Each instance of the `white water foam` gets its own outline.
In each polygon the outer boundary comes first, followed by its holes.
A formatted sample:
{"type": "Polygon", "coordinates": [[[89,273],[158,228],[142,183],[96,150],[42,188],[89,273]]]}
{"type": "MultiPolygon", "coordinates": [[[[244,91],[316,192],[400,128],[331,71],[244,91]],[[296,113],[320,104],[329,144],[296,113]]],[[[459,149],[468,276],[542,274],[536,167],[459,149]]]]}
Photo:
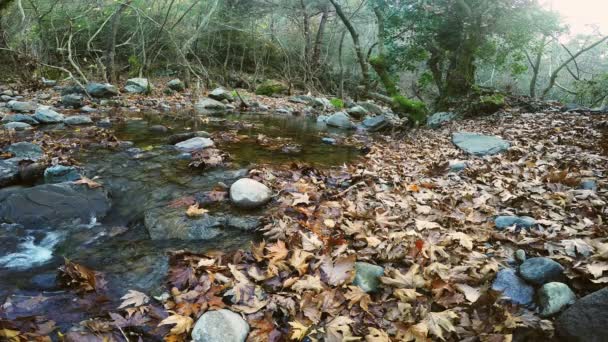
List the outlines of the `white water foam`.
{"type": "Polygon", "coordinates": [[[49,232],[43,240],[37,245],[35,243],[35,238],[31,236],[28,236],[25,241],[19,244],[19,251],[0,257],[0,267],[19,269],[26,269],[43,264],[51,259],[52,260],[54,247],[60,242],[61,236],[60,234],[53,232],[49,232]]]}

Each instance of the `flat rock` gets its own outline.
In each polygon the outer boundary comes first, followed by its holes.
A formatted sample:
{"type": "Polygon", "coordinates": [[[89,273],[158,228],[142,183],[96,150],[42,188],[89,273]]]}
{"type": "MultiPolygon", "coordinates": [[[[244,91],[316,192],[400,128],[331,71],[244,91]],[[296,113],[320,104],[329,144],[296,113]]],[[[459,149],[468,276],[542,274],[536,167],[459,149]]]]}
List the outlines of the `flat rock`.
{"type": "Polygon", "coordinates": [[[431,127],[432,128],[437,128],[442,126],[443,124],[454,120],[457,116],[455,113],[451,112],[439,112],[430,116],[427,120],[427,126],[431,127]]]}
{"type": "Polygon", "coordinates": [[[199,137],[195,137],[190,139],[180,142],[175,145],[180,151],[185,152],[193,152],[205,149],[205,148],[214,147],[214,141],[208,138],[199,137]]]}
{"type": "Polygon", "coordinates": [[[30,115],[20,114],[10,114],[5,116],[2,120],[3,123],[18,122],[26,123],[32,125],[38,125],[39,123],[34,117],[30,115]]]}
{"type": "Polygon", "coordinates": [[[534,218],[525,216],[499,216],[495,218],[495,224],[496,228],[500,230],[508,228],[514,226],[519,229],[526,228],[531,228],[536,224],[536,220],[534,218]]]}
{"type": "Polygon", "coordinates": [[[548,317],[558,313],[576,301],[576,296],[574,293],[566,284],[557,282],[552,282],[543,285],[538,293],[539,302],[541,309],[541,317],[548,317]]]}
{"type": "Polygon", "coordinates": [[[4,129],[17,131],[22,131],[29,130],[33,128],[30,124],[22,122],[9,122],[3,125],[3,127],[4,129]]]}
{"type": "Polygon", "coordinates": [[[361,288],[363,291],[368,293],[377,291],[380,284],[379,278],[384,275],[384,268],[380,266],[375,265],[363,262],[355,262],[355,277],[353,281],[353,284],[361,288]]]}
{"type": "Polygon", "coordinates": [[[452,139],[453,143],[459,148],[468,153],[477,156],[483,156],[492,155],[504,152],[510,147],[510,143],[498,137],[479,134],[478,133],[462,132],[454,133],[452,139]]]}
{"type": "Polygon", "coordinates": [[[210,136],[211,135],[207,132],[203,131],[200,131],[196,132],[191,132],[179,133],[172,135],[167,138],[167,142],[172,145],[174,145],[187,140],[197,137],[209,138],[210,136]]]}
{"type": "Polygon", "coordinates": [[[467,167],[468,165],[466,161],[456,160],[451,160],[448,165],[449,167],[450,172],[458,173],[459,172],[464,171],[467,167]]]}
{"type": "Polygon", "coordinates": [[[514,303],[522,305],[527,305],[533,302],[534,294],[534,288],[523,280],[517,276],[516,272],[512,269],[503,269],[498,272],[497,276],[492,285],[492,290],[501,292],[503,296],[509,298],[514,303]]]}
{"type": "Polygon", "coordinates": [[[560,315],[555,324],[557,334],[563,341],[584,342],[603,342],[608,341],[608,286],[603,289],[588,295],[577,301],[569,308],[560,315]]]}
{"type": "Polygon", "coordinates": [[[522,278],[531,283],[539,286],[551,282],[563,280],[564,276],[564,269],[560,264],[553,260],[545,257],[536,257],[528,259],[520,265],[519,272],[522,278]]]}
{"type": "Polygon", "coordinates": [[[328,117],[326,124],[329,126],[335,127],[343,129],[353,129],[356,127],[355,126],[351,120],[350,116],[346,113],[344,112],[338,112],[328,117]]]}
{"type": "Polygon", "coordinates": [[[250,329],[246,321],[238,314],[225,309],[220,310],[208,311],[201,316],[197,321],[192,331],[192,342],[245,342],[250,329]]]}
{"type": "Polygon", "coordinates": [[[64,123],[68,125],[88,125],[93,124],[93,122],[90,116],[86,115],[79,115],[75,116],[71,116],[64,119],[64,123]]]}
{"type": "Polygon", "coordinates": [[[40,159],[44,154],[44,153],[41,147],[35,144],[27,142],[18,142],[20,143],[15,143],[6,148],[6,152],[12,153],[14,158],[20,160],[29,160],[36,161],[40,159]]]}
{"type": "Polygon", "coordinates": [[[14,184],[18,180],[19,176],[19,169],[17,160],[11,159],[4,160],[0,159],[0,187],[2,187],[14,184]]]}
{"type": "Polygon", "coordinates": [[[383,114],[384,110],[382,107],[372,102],[358,102],[356,105],[360,106],[364,108],[369,112],[374,114],[379,115],[383,114]]]}
{"type": "Polygon", "coordinates": [[[373,132],[381,130],[391,125],[390,124],[390,123],[386,116],[382,115],[377,115],[379,116],[370,116],[366,117],[362,124],[366,129],[373,132]]]}
{"type": "Polygon", "coordinates": [[[242,178],[235,182],[230,189],[230,198],[235,205],[242,208],[252,209],[266,204],[272,198],[272,191],[265,185],[259,182],[249,178],[242,178]]]}
{"type": "Polygon", "coordinates": [[[36,110],[36,106],[35,104],[30,102],[14,101],[9,101],[8,103],[8,107],[14,111],[16,112],[25,113],[32,112],[36,110]]]}
{"type": "Polygon", "coordinates": [[[196,103],[195,108],[200,111],[205,112],[218,112],[225,111],[226,109],[226,105],[221,102],[218,101],[210,98],[203,98],[196,103]]]}
{"type": "Polygon", "coordinates": [[[98,98],[108,98],[113,97],[119,94],[118,89],[114,86],[110,84],[106,83],[90,83],[86,85],[87,92],[92,96],[98,98]]]}
{"type": "Polygon", "coordinates": [[[44,177],[45,183],[50,184],[66,182],[75,181],[81,179],[81,176],[77,168],[72,166],[56,165],[47,168],[44,172],[44,177]]]}
{"type": "Polygon", "coordinates": [[[79,185],[71,183],[61,183],[59,184],[48,184],[27,188],[8,188],[0,190],[0,223],[13,223],[20,224],[28,228],[38,229],[77,222],[88,223],[94,217],[101,219],[106,215],[110,208],[110,202],[106,193],[100,188],[90,189],[85,185],[79,185]]]}
{"type": "Polygon", "coordinates": [[[34,117],[37,121],[44,124],[61,123],[64,119],[63,115],[55,111],[48,106],[41,106],[35,111],[34,117]]]}

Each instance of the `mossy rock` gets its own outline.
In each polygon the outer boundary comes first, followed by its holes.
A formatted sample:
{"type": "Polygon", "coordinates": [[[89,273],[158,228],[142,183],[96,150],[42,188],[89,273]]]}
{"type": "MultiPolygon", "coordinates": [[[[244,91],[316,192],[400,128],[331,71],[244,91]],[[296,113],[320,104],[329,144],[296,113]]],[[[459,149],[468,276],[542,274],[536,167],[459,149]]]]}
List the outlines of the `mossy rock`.
{"type": "Polygon", "coordinates": [[[496,94],[492,95],[481,96],[480,99],[478,106],[477,104],[477,109],[479,113],[484,114],[492,114],[501,109],[505,107],[506,103],[504,95],[500,94],[496,94]]]}
{"type": "Polygon", "coordinates": [[[426,122],[428,111],[425,104],[423,102],[409,99],[401,95],[393,96],[393,110],[398,113],[406,114],[413,123],[417,125],[423,124],[426,122]]]}
{"type": "Polygon", "coordinates": [[[286,85],[278,81],[272,80],[268,80],[260,84],[256,89],[256,94],[259,95],[271,96],[275,94],[279,94],[287,92],[288,88],[286,85]]]}

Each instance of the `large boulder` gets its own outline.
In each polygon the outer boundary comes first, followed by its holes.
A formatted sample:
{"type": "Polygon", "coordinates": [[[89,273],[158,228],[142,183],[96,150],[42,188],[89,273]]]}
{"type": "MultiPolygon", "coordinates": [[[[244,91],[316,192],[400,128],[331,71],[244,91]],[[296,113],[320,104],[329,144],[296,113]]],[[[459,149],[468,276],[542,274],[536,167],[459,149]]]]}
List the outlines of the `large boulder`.
{"type": "Polygon", "coordinates": [[[144,216],[144,223],[152,240],[166,240],[170,239],[183,240],[207,240],[223,236],[231,231],[254,231],[260,225],[259,218],[251,216],[233,216],[221,214],[204,214],[199,217],[187,217],[186,212],[183,208],[156,208],[146,212],[144,216]]]}
{"type": "Polygon", "coordinates": [[[492,290],[501,292],[504,297],[508,298],[511,302],[522,305],[527,305],[533,302],[534,296],[534,288],[518,277],[515,271],[511,269],[503,269],[498,272],[497,276],[492,285],[492,290]]]}
{"type": "Polygon", "coordinates": [[[541,316],[546,317],[557,314],[569,305],[573,304],[576,300],[576,296],[572,290],[565,284],[557,282],[551,282],[542,286],[538,294],[539,302],[541,309],[541,316]]]}
{"type": "Polygon", "coordinates": [[[26,123],[32,125],[38,125],[39,123],[34,117],[30,115],[20,114],[10,114],[3,117],[3,118],[1,122],[6,123],[15,122],[19,122],[26,123]]]}
{"type": "Polygon", "coordinates": [[[61,123],[64,119],[63,115],[55,111],[48,106],[41,106],[35,111],[34,118],[39,122],[45,124],[61,123]]]}
{"type": "Polygon", "coordinates": [[[343,112],[339,112],[330,116],[327,120],[326,124],[329,126],[335,127],[343,129],[353,129],[356,127],[355,126],[351,120],[350,116],[347,113],[343,112]]]}
{"type": "Polygon", "coordinates": [[[520,265],[519,272],[522,278],[531,283],[539,286],[551,282],[558,281],[558,282],[564,279],[564,268],[560,264],[553,260],[545,257],[537,257],[528,259],[520,265]]]}
{"type": "Polygon", "coordinates": [[[13,223],[20,224],[28,228],[40,229],[46,227],[80,222],[87,223],[93,218],[102,219],[110,209],[110,204],[107,194],[101,188],[91,189],[87,186],[70,183],[61,183],[59,184],[48,184],[27,188],[8,188],[0,190],[0,223],[13,223]]]}
{"type": "Polygon", "coordinates": [[[180,152],[193,152],[202,150],[206,148],[213,147],[214,143],[212,139],[201,137],[195,137],[190,139],[180,142],[175,145],[180,152]]]}
{"type": "Polygon", "coordinates": [[[125,90],[130,93],[147,93],[151,88],[152,90],[152,85],[147,78],[131,78],[133,79],[128,79],[126,83],[125,90]]]}
{"type": "Polygon", "coordinates": [[[224,309],[219,310],[208,311],[201,316],[196,323],[192,331],[192,342],[245,342],[250,328],[246,321],[239,315],[231,311],[224,309]]]}
{"type": "Polygon", "coordinates": [[[275,94],[280,94],[286,92],[287,92],[288,88],[286,85],[278,81],[274,80],[268,80],[260,84],[256,89],[256,94],[258,95],[262,95],[271,96],[275,94]]]}
{"type": "Polygon", "coordinates": [[[225,100],[230,102],[234,101],[234,99],[231,93],[227,90],[221,87],[214,89],[213,91],[209,93],[209,98],[219,101],[223,101],[225,100]]]}
{"type": "Polygon", "coordinates": [[[555,323],[557,335],[564,341],[581,342],[601,342],[608,341],[608,286],[603,289],[586,296],[576,302],[559,316],[555,323]]]}
{"type": "Polygon", "coordinates": [[[455,119],[457,115],[455,113],[451,112],[439,112],[430,116],[427,120],[427,126],[431,127],[432,128],[436,128],[440,127],[445,123],[449,122],[455,119]]]}
{"type": "Polygon", "coordinates": [[[90,83],[86,85],[86,90],[92,97],[99,98],[109,98],[115,96],[119,94],[118,89],[114,86],[110,84],[106,83],[105,84],[99,83],[90,83]]]}
{"type": "Polygon", "coordinates": [[[36,104],[35,104],[31,102],[13,101],[9,101],[7,107],[16,112],[25,113],[32,112],[36,110],[36,104]]]}
{"type": "Polygon", "coordinates": [[[179,79],[173,79],[167,83],[167,87],[172,90],[179,92],[185,90],[185,83],[179,79]]]}
{"type": "Polygon", "coordinates": [[[227,110],[227,106],[221,102],[218,101],[210,98],[203,98],[196,103],[195,108],[199,111],[203,113],[212,113],[223,112],[227,110]]]}
{"type": "Polygon", "coordinates": [[[19,172],[18,161],[14,159],[2,160],[0,158],[0,187],[2,187],[14,184],[18,180],[19,176],[19,172]]]}
{"type": "Polygon", "coordinates": [[[230,197],[232,201],[236,206],[248,209],[259,207],[267,203],[272,198],[272,191],[265,185],[252,179],[244,178],[235,182],[230,189],[230,197]]]}
{"type": "Polygon", "coordinates": [[[504,152],[510,147],[510,143],[498,137],[479,134],[477,133],[463,132],[453,133],[452,139],[453,143],[459,148],[468,153],[477,156],[483,156],[492,155],[504,152]]]}
{"type": "Polygon", "coordinates": [[[367,129],[369,131],[374,132],[379,131],[387,127],[391,124],[390,122],[385,115],[380,115],[376,116],[370,116],[366,117],[364,121],[362,123],[363,127],[367,129]]]}
{"type": "Polygon", "coordinates": [[[36,161],[42,158],[44,154],[44,152],[40,146],[29,142],[19,142],[10,145],[5,151],[13,154],[14,159],[21,160],[29,160],[36,161]]]}
{"type": "Polygon", "coordinates": [[[373,292],[377,291],[380,284],[380,277],[384,275],[384,268],[380,266],[375,265],[363,262],[355,262],[355,277],[353,281],[354,285],[359,287],[365,292],[373,292]]]}

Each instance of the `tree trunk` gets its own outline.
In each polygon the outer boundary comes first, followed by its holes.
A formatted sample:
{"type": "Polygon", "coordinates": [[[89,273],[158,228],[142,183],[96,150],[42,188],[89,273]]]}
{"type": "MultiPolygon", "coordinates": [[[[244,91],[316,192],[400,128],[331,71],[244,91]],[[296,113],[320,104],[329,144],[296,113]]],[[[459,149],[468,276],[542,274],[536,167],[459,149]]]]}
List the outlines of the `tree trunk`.
{"type": "Polygon", "coordinates": [[[536,98],[536,88],[538,77],[540,70],[540,66],[542,59],[542,55],[543,55],[547,37],[544,35],[534,61],[532,62],[529,56],[528,57],[532,67],[533,74],[531,79],[529,88],[530,92],[530,98],[536,98]]]}
{"type": "Polygon", "coordinates": [[[320,62],[321,48],[323,41],[326,23],[329,15],[329,7],[324,5],[323,9],[323,13],[320,21],[315,40],[312,59],[312,64],[315,69],[318,69],[320,62]]]}
{"type": "Polygon", "coordinates": [[[110,29],[111,31],[107,41],[104,58],[106,71],[105,73],[107,80],[111,83],[116,81],[118,77],[116,70],[115,64],[116,44],[116,38],[118,31],[122,14],[132,0],[127,0],[126,2],[119,4],[117,8],[112,17],[110,29]]]}
{"type": "Polygon", "coordinates": [[[335,9],[337,14],[346,27],[350,34],[353,41],[354,46],[359,64],[361,69],[365,91],[368,92],[369,90],[369,70],[368,65],[361,47],[359,36],[357,32],[343,11],[340,5],[334,0],[330,0],[335,9]]]}

